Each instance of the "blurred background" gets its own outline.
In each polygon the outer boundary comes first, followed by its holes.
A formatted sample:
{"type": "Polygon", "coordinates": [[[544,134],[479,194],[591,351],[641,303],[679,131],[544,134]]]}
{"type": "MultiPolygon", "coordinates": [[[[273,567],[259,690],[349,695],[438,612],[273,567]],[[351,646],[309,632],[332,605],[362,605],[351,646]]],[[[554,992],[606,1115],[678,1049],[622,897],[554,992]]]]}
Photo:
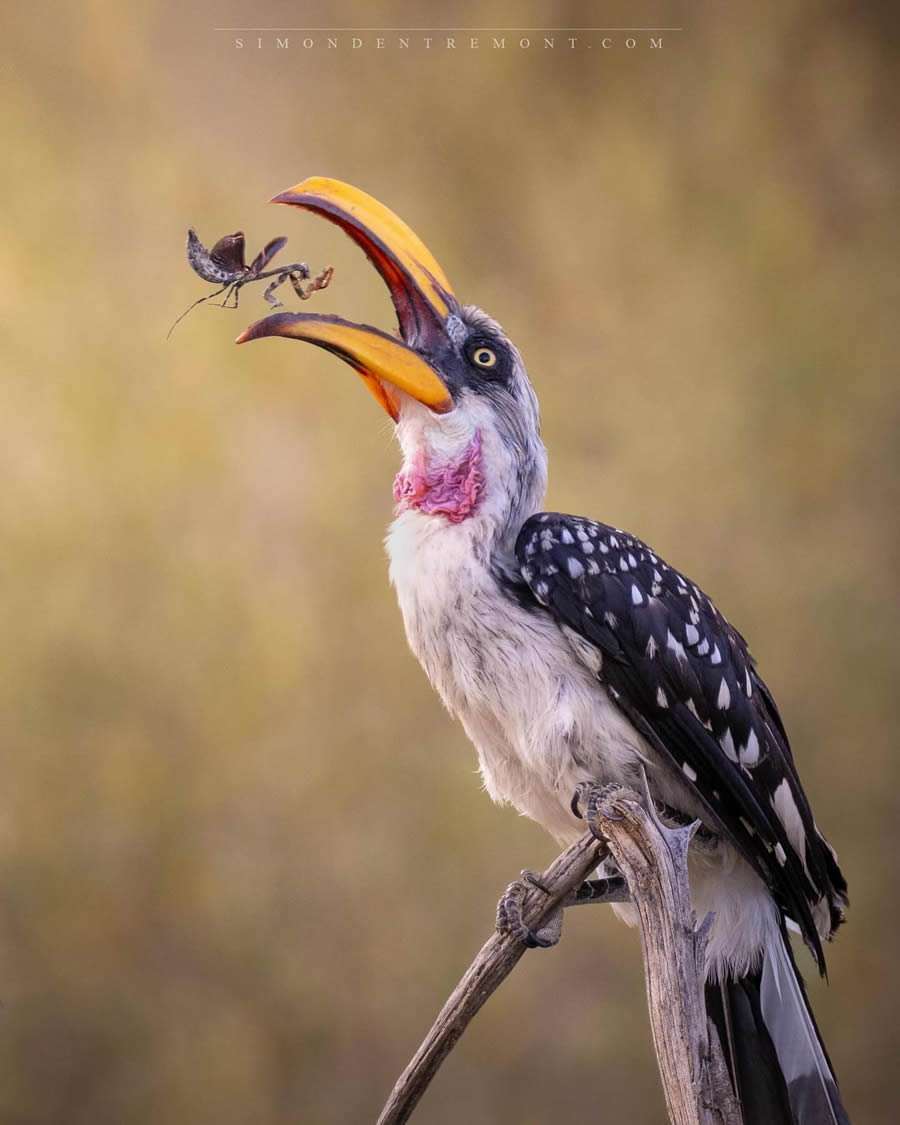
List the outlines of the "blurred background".
{"type": "MultiPolygon", "coordinates": [[[[475,773],[475,756],[407,651],[382,552],[398,458],[387,421],[347,368],[318,351],[278,339],[236,349],[232,339],[266,310],[259,286],[244,290],[238,313],[200,306],[165,340],[171,321],[206,288],[183,259],[188,225],[206,242],[243,227],[251,254],[278,233],[290,236],[283,258],[336,267],[334,284],[309,304],[390,328],[391,308],[377,275],[336,227],[264,202],[312,172],[352,181],[398,210],[434,250],[460,295],[497,315],[522,350],[541,398],[552,471],[548,505],[626,526],[698,580],[748,638],[785,717],[818,822],[837,848],[851,884],[851,915],[830,952],[831,986],[810,980],[813,1002],[857,1125],[898,1120],[898,772],[895,729],[898,674],[898,174],[889,5],[770,0],[737,12],[722,4],[522,4],[347,7],[150,0],[140,5],[85,2],[3,7],[0,119],[5,133],[0,271],[0,707],[0,1119],[20,1125],[371,1122],[450,989],[492,928],[496,897],[522,867],[543,868],[558,850],[536,825],[490,804],[475,773]],[[464,50],[386,47],[315,49],[236,48],[221,26],[324,26],[683,27],[653,50],[643,34],[635,48],[464,50]]],[[[664,1120],[644,1004],[638,937],[601,908],[572,914],[559,949],[526,957],[447,1062],[414,1119],[434,1125],[664,1120]]]]}

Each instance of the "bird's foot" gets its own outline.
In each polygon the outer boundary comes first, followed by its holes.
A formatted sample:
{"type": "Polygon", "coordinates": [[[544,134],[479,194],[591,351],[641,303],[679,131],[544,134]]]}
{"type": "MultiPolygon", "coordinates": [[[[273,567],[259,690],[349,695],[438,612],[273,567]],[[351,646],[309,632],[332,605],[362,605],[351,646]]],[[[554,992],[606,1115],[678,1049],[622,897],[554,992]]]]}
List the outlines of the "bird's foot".
{"type": "Polygon", "coordinates": [[[498,902],[496,926],[499,933],[508,933],[529,948],[550,948],[558,943],[562,934],[563,909],[570,906],[595,903],[604,904],[630,902],[630,895],[626,880],[620,875],[613,875],[584,881],[575,891],[571,892],[545,925],[538,930],[532,930],[524,921],[522,908],[525,895],[530,888],[535,888],[548,895],[552,892],[534,872],[524,870],[521,879],[511,883],[498,902]]]}
{"type": "MultiPolygon", "coordinates": [[[[586,821],[593,835],[600,841],[605,841],[599,821],[622,819],[613,810],[614,802],[610,799],[623,788],[617,784],[602,784],[586,780],[577,785],[570,804],[571,810],[575,816],[586,821]]],[[[705,850],[715,850],[720,843],[718,835],[693,816],[678,810],[656,799],[651,795],[645,773],[644,786],[646,806],[652,817],[665,827],[696,825],[691,846],[705,850]]]]}
{"type": "Polygon", "coordinates": [[[510,884],[498,902],[496,926],[498,932],[507,933],[516,938],[529,948],[548,948],[559,943],[562,930],[562,909],[557,910],[543,927],[536,931],[528,927],[523,918],[522,909],[524,896],[532,886],[546,894],[550,894],[549,890],[534,873],[526,870],[522,872],[522,878],[510,884]]]}
{"type": "Polygon", "coordinates": [[[615,784],[602,784],[591,781],[584,781],[577,785],[571,801],[571,810],[575,816],[586,821],[593,835],[600,841],[605,840],[598,826],[599,816],[611,820],[621,819],[612,813],[607,799],[611,794],[620,790],[622,786],[615,784]]]}

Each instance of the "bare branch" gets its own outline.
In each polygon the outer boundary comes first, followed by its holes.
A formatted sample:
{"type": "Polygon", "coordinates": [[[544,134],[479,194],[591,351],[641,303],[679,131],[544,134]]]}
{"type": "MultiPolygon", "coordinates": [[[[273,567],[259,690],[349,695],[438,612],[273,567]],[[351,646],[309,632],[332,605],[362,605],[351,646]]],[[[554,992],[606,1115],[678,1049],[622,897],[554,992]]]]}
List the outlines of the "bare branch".
{"type": "MultiPolygon", "coordinates": [[[[635,792],[617,786],[587,787],[582,788],[590,831],[573,844],[533,884],[513,884],[521,914],[520,933],[558,937],[563,908],[577,903],[576,892],[604,856],[611,853],[628,885],[624,894],[620,886],[592,901],[632,901],[637,909],[642,939],[646,984],[654,1042],[671,1125],[740,1125],[742,1119],[716,1033],[707,1023],[702,978],[706,925],[696,930],[688,887],[687,850],[697,824],[672,828],[659,819],[647,792],[644,804],[635,792]]],[[[376,1125],[401,1125],[406,1122],[441,1065],[480,1008],[515,967],[528,946],[510,932],[497,932],[488,940],[444,1006],[432,1028],[397,1083],[376,1125]]]]}
{"type": "Polygon", "coordinates": [[[593,804],[597,814],[588,818],[592,828],[603,836],[615,861],[627,881],[640,923],[650,1022],[671,1125],[741,1125],[741,1112],[735,1099],[717,1035],[707,1022],[702,976],[706,926],[696,929],[689,891],[687,865],[688,846],[698,823],[671,829],[660,820],[648,798],[646,806],[634,791],[608,786],[593,804]]]}
{"type": "MultiPolygon", "coordinates": [[[[508,933],[495,933],[485,944],[444,1006],[427,1036],[398,1081],[378,1120],[378,1125],[401,1125],[406,1122],[445,1058],[462,1035],[471,1020],[516,965],[527,947],[508,933]]],[[[526,888],[522,901],[522,919],[531,930],[538,931],[547,925],[566,899],[577,889],[600,860],[601,846],[589,832],[565,850],[539,878],[549,894],[535,887],[526,888]]]]}

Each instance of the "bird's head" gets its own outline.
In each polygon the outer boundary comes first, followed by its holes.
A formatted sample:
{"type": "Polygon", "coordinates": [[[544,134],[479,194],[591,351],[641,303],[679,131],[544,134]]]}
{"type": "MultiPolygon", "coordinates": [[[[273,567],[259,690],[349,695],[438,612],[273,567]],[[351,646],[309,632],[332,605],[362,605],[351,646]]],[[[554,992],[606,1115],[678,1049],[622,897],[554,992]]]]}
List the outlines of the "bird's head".
{"type": "Polygon", "coordinates": [[[238,343],[267,336],[282,336],[312,343],[333,353],[354,368],[393,422],[404,454],[404,467],[394,486],[399,509],[412,509],[455,524],[479,515],[489,533],[506,540],[541,503],[546,479],[545,452],[539,436],[538,405],[521,357],[498,324],[477,307],[460,305],[441,267],[416,234],[387,207],[350,185],[324,178],[311,178],[275,197],[273,202],[301,207],[336,223],[362,248],[387,285],[398,319],[400,337],[329,314],[273,313],[249,327],[238,339],[238,343]]]}

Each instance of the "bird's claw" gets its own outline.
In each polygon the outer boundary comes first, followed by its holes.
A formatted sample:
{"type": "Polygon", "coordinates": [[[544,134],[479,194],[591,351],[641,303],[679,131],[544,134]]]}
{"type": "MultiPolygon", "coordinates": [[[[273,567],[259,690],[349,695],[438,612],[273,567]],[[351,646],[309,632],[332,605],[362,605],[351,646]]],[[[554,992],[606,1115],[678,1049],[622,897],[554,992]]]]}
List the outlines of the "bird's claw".
{"type": "Polygon", "coordinates": [[[606,841],[597,825],[598,819],[619,820],[623,818],[612,813],[607,800],[610,793],[620,788],[617,784],[604,785],[591,781],[584,781],[577,784],[570,806],[574,815],[580,819],[586,819],[589,827],[595,838],[601,841],[606,841]]]}
{"type": "Polygon", "coordinates": [[[525,869],[520,872],[522,881],[540,890],[549,896],[552,892],[541,880],[535,872],[525,869]]]}
{"type": "Polygon", "coordinates": [[[581,810],[581,803],[583,790],[592,783],[581,782],[577,785],[571,799],[570,806],[573,815],[580,820],[584,820],[584,815],[581,810]]]}
{"type": "Polygon", "coordinates": [[[522,880],[518,880],[510,884],[498,902],[496,928],[498,932],[508,934],[520,941],[528,948],[548,948],[558,943],[561,934],[562,922],[562,910],[558,911],[545,926],[538,931],[534,931],[527,926],[523,918],[522,909],[524,897],[530,885],[548,893],[547,889],[532,872],[524,871],[522,880]]]}

